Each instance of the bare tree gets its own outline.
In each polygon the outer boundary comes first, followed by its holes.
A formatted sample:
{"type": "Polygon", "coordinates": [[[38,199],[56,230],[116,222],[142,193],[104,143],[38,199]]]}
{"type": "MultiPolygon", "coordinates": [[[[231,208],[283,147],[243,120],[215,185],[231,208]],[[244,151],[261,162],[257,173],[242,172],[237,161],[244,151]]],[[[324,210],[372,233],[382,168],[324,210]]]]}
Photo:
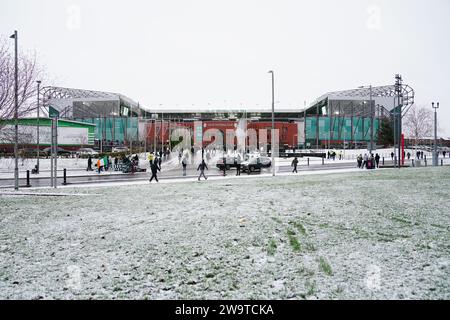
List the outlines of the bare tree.
{"type": "MultiPolygon", "coordinates": [[[[20,118],[36,110],[37,106],[37,87],[36,82],[43,74],[42,70],[37,64],[35,55],[30,55],[19,51],[18,76],[18,114],[20,118]]],[[[0,38],[0,119],[11,119],[14,115],[14,93],[15,79],[14,56],[11,44],[4,38],[0,38]]]]}
{"type": "Polygon", "coordinates": [[[415,145],[417,145],[418,140],[428,137],[432,136],[433,132],[434,124],[434,119],[432,109],[422,106],[413,105],[405,116],[404,123],[405,132],[408,137],[415,140],[415,145]]]}

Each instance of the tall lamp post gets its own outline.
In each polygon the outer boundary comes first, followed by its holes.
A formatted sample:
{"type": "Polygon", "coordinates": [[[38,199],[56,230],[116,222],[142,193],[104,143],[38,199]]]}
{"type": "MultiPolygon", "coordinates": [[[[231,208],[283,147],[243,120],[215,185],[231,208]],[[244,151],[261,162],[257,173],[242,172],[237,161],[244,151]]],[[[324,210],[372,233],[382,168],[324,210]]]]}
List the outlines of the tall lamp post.
{"type": "Polygon", "coordinates": [[[9,37],[15,40],[15,79],[14,100],[15,106],[14,111],[15,133],[14,156],[15,154],[15,168],[14,172],[15,182],[15,190],[19,190],[19,182],[18,159],[18,32],[14,30],[14,34],[9,37]]]}
{"type": "Polygon", "coordinates": [[[274,110],[275,106],[274,81],[274,71],[270,71],[267,73],[270,73],[272,77],[272,121],[271,140],[271,155],[272,171],[272,175],[275,176],[275,157],[274,153],[275,133],[275,129],[274,110]]]}
{"type": "Polygon", "coordinates": [[[438,161],[437,142],[437,110],[439,107],[439,102],[437,102],[436,108],[434,102],[432,103],[432,107],[434,110],[434,143],[433,162],[433,166],[438,166],[438,161]]]}
{"type": "Polygon", "coordinates": [[[41,82],[39,79],[37,82],[37,161],[36,174],[39,174],[39,170],[40,146],[40,88],[41,82]]]}
{"type": "Polygon", "coordinates": [[[372,154],[373,150],[374,126],[374,112],[372,104],[372,85],[368,85],[370,86],[364,86],[358,87],[362,89],[365,88],[369,88],[369,94],[370,98],[369,102],[370,106],[370,117],[371,121],[370,132],[370,139],[369,154],[372,154]]]}

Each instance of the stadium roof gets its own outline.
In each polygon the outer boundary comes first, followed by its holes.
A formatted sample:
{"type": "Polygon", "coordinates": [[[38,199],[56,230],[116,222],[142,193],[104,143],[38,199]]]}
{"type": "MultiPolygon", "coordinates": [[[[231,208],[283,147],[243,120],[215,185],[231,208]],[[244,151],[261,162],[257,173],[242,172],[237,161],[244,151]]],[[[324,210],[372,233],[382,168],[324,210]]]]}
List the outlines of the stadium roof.
{"type": "MultiPolygon", "coordinates": [[[[323,95],[310,104],[310,108],[311,107],[322,101],[327,98],[329,99],[342,100],[369,100],[372,95],[372,99],[381,98],[393,98],[397,97],[396,86],[394,85],[386,85],[388,86],[371,87],[373,88],[367,87],[341,91],[330,92],[323,95]]],[[[409,85],[403,84],[405,85],[401,85],[400,95],[402,103],[402,113],[406,113],[410,107],[414,104],[414,91],[409,85]]],[[[392,108],[388,109],[392,111],[392,108]]]]}
{"type": "Polygon", "coordinates": [[[124,95],[117,93],[106,92],[89,90],[69,88],[49,86],[41,89],[40,93],[42,94],[44,101],[55,99],[61,99],[84,100],[119,100],[119,99],[123,101],[131,106],[137,106],[138,103],[124,95]]]}

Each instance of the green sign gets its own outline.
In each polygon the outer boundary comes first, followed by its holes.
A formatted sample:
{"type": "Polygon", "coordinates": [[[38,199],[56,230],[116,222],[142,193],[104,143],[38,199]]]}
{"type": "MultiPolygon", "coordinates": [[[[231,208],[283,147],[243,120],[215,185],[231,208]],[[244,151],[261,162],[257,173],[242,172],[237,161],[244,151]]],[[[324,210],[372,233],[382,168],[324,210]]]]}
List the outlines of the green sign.
{"type": "Polygon", "coordinates": [[[58,110],[57,110],[51,106],[49,106],[49,117],[52,118],[58,118],[60,114],[58,110]]]}

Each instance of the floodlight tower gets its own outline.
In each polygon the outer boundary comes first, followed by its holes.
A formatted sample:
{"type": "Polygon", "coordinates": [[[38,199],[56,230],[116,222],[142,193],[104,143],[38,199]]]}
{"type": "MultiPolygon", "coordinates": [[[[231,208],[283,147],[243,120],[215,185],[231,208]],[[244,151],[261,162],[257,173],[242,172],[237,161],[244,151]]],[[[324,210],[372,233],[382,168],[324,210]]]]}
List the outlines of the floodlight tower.
{"type": "Polygon", "coordinates": [[[396,137],[398,149],[398,167],[400,170],[401,166],[402,156],[401,144],[402,130],[402,107],[403,103],[402,98],[402,82],[403,84],[402,76],[398,73],[395,77],[396,80],[395,85],[395,91],[397,99],[397,102],[395,106],[394,113],[394,127],[397,127],[397,130],[395,130],[397,137],[396,137]]]}
{"type": "Polygon", "coordinates": [[[437,141],[437,110],[439,107],[439,103],[438,101],[436,107],[434,102],[432,102],[432,107],[434,110],[434,139],[433,158],[433,166],[438,166],[438,160],[437,141]]]}

